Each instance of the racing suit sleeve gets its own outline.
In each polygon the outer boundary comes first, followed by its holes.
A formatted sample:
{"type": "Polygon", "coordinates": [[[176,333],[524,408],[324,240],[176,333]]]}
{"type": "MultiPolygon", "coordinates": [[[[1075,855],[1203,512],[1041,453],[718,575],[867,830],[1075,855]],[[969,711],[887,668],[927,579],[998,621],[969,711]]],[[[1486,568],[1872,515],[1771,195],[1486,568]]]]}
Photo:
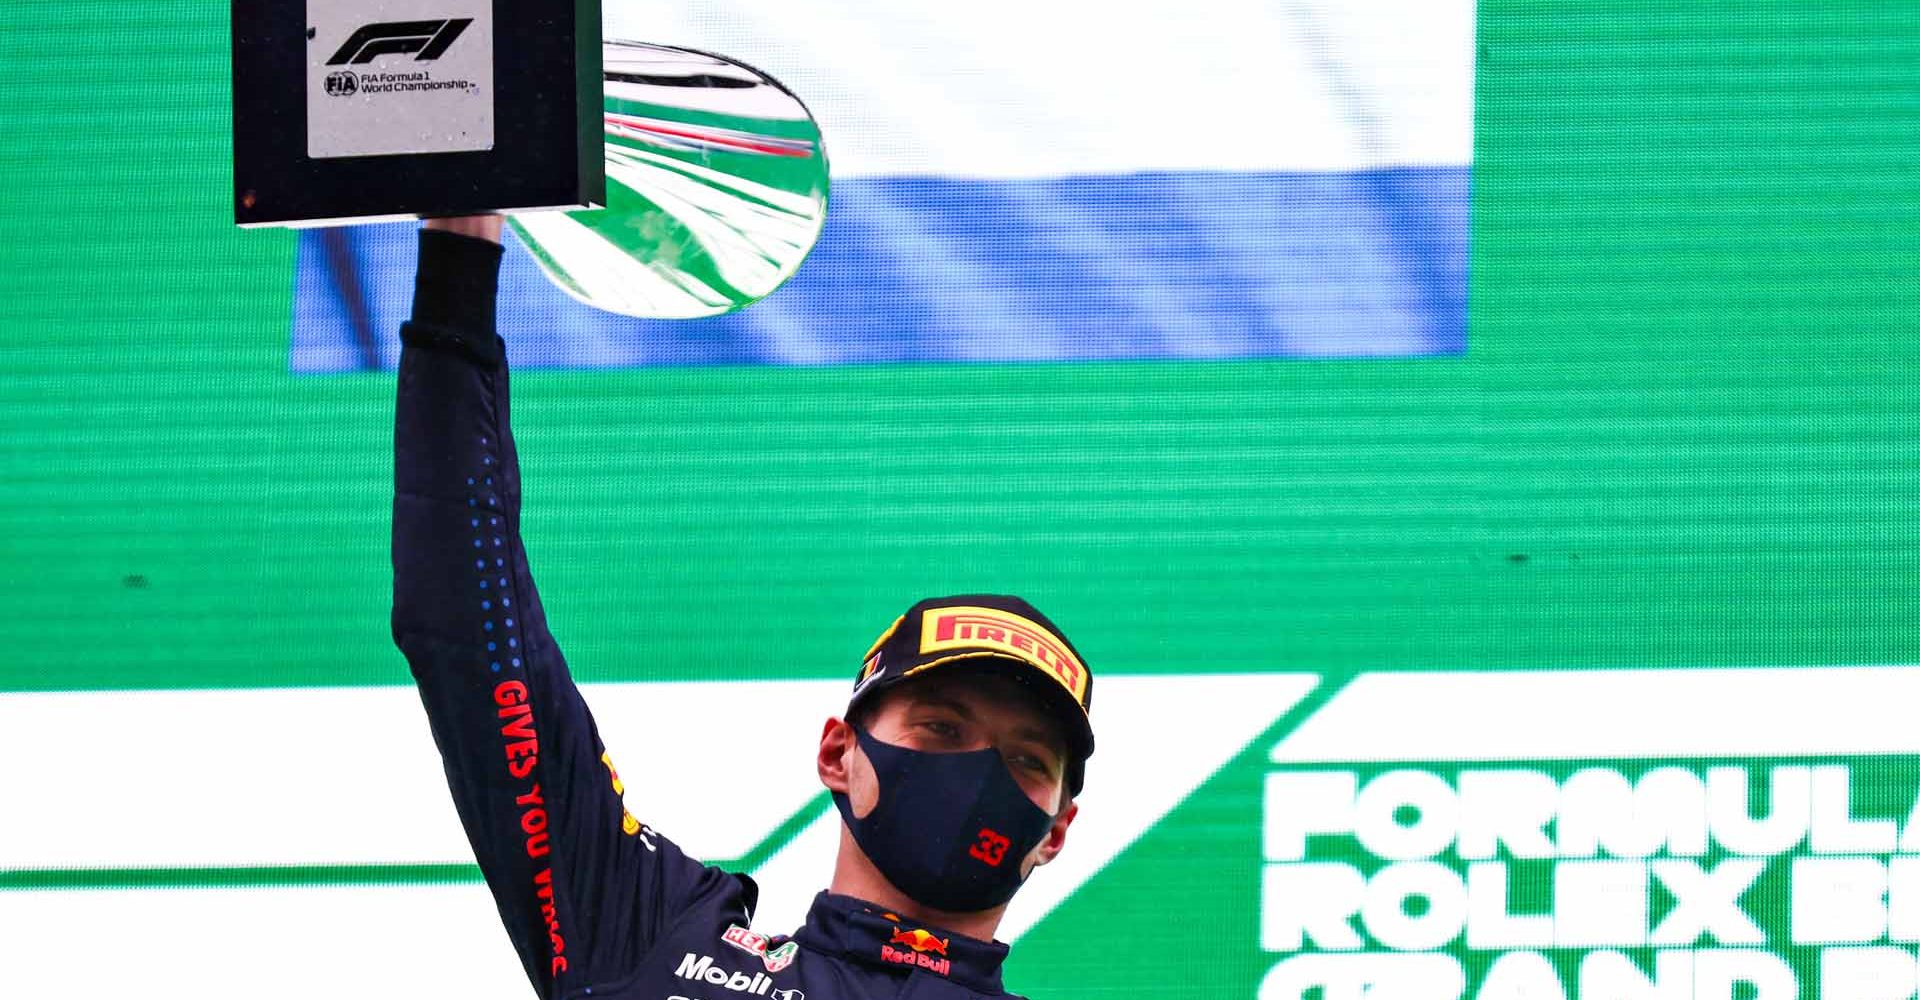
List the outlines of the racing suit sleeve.
{"type": "Polygon", "coordinates": [[[547,625],[520,537],[521,480],[511,428],[505,344],[494,331],[494,305],[502,249],[487,240],[422,229],[413,317],[403,325],[396,416],[392,557],[394,573],[393,636],[418,686],[461,821],[518,955],[541,997],[566,997],[629,972],[676,913],[712,893],[739,892],[745,882],[693,861],[625,811],[601,738],[547,625]]]}

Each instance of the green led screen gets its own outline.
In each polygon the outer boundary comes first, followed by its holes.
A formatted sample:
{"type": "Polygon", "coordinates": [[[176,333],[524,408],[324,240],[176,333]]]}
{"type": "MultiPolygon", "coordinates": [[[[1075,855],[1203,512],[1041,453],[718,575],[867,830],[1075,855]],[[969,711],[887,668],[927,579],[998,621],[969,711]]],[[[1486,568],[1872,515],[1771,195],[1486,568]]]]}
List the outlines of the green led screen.
{"type": "MultiPolygon", "coordinates": [[[[1916,418],[1920,8],[1898,3],[1486,3],[1474,10],[1463,334],[1431,349],[1157,354],[1051,360],[693,358],[685,363],[533,364],[516,371],[514,417],[526,481],[525,539],[546,608],[642,818],[698,853],[776,886],[756,927],[786,931],[828,872],[812,862],[835,821],[806,764],[822,718],[840,708],[867,642],[918,596],[971,591],[1024,594],[1067,630],[1104,685],[1078,838],[1009,918],[1009,988],[1038,997],[1357,997],[1364,982],[1410,997],[1912,997],[1920,932],[1915,697],[1916,418]]],[[[228,8],[168,1],[0,8],[0,725],[17,734],[18,796],[0,811],[0,943],[0,995],[390,995],[436,989],[514,998],[528,990],[453,817],[407,671],[388,634],[393,374],[380,364],[307,365],[298,350],[300,234],[234,229],[229,210],[228,8]]],[[[956,309],[1001,287],[952,277],[974,264],[901,240],[895,263],[956,309]]],[[[719,38],[750,64],[804,63],[769,30],[719,38]]]]}

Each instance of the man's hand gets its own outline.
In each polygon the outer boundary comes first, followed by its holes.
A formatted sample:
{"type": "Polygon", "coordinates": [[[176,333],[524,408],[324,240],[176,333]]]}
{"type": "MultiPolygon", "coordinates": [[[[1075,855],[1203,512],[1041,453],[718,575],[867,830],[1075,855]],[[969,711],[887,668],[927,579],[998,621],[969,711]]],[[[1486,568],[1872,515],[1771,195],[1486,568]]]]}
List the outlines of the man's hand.
{"type": "Polygon", "coordinates": [[[499,244],[503,217],[496,214],[487,214],[458,217],[430,218],[424,221],[424,228],[446,231],[465,236],[480,238],[499,244]]]}

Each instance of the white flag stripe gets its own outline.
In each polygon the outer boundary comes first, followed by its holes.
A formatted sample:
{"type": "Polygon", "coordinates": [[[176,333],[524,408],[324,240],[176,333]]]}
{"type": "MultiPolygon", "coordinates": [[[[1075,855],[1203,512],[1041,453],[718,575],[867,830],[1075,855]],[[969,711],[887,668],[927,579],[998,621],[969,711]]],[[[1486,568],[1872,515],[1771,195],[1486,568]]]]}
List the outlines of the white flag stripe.
{"type": "Polygon", "coordinates": [[[980,178],[1048,177],[1169,170],[1352,170],[1386,166],[1460,166],[1471,161],[1474,6],[1471,0],[1299,0],[1219,0],[1095,7],[1056,0],[984,0],[968,5],[901,4],[887,0],[827,0],[806,4],[766,4],[745,0],[635,1],[607,9],[607,35],[722,52],[770,73],[802,97],[821,125],[836,178],[936,174],[980,178]]]}
{"type": "Polygon", "coordinates": [[[484,885],[5,892],[0,902],[0,997],[84,1000],[185,996],[201,1000],[336,1000],[365,997],[457,997],[463,1000],[522,1000],[533,995],[484,885]]]}
{"type": "MultiPolygon", "coordinates": [[[[1077,801],[1083,811],[1069,832],[1067,847],[1051,865],[1037,871],[1015,897],[996,936],[1010,943],[1035,924],[1140,837],[1315,687],[1319,677],[1311,674],[1258,674],[1248,675],[1127,676],[1100,678],[1095,685],[1094,710],[1097,750],[1089,764],[1086,788],[1077,801]]],[[[759,930],[776,933],[798,926],[810,901],[832,868],[842,823],[836,810],[821,818],[753,873],[764,889],[754,924],[759,930]]]]}
{"type": "Polygon", "coordinates": [[[1913,724],[1912,706],[1920,703],[1920,666],[1374,673],[1356,678],[1269,751],[1274,763],[1354,763],[1376,761],[1465,761],[1920,753],[1920,729],[1913,724]]]}

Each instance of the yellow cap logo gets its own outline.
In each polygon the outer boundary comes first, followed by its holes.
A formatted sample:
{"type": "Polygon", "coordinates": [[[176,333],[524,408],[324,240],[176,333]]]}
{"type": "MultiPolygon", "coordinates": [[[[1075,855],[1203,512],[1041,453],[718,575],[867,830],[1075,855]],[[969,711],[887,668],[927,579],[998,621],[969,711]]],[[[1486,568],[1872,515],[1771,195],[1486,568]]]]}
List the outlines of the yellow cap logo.
{"type": "Polygon", "coordinates": [[[1084,666],[1061,639],[1044,627],[1019,615],[993,608],[971,607],[945,607],[923,612],[920,652],[924,654],[955,649],[989,649],[1024,661],[1038,668],[1059,682],[1084,709],[1087,674],[1084,666]]]}

